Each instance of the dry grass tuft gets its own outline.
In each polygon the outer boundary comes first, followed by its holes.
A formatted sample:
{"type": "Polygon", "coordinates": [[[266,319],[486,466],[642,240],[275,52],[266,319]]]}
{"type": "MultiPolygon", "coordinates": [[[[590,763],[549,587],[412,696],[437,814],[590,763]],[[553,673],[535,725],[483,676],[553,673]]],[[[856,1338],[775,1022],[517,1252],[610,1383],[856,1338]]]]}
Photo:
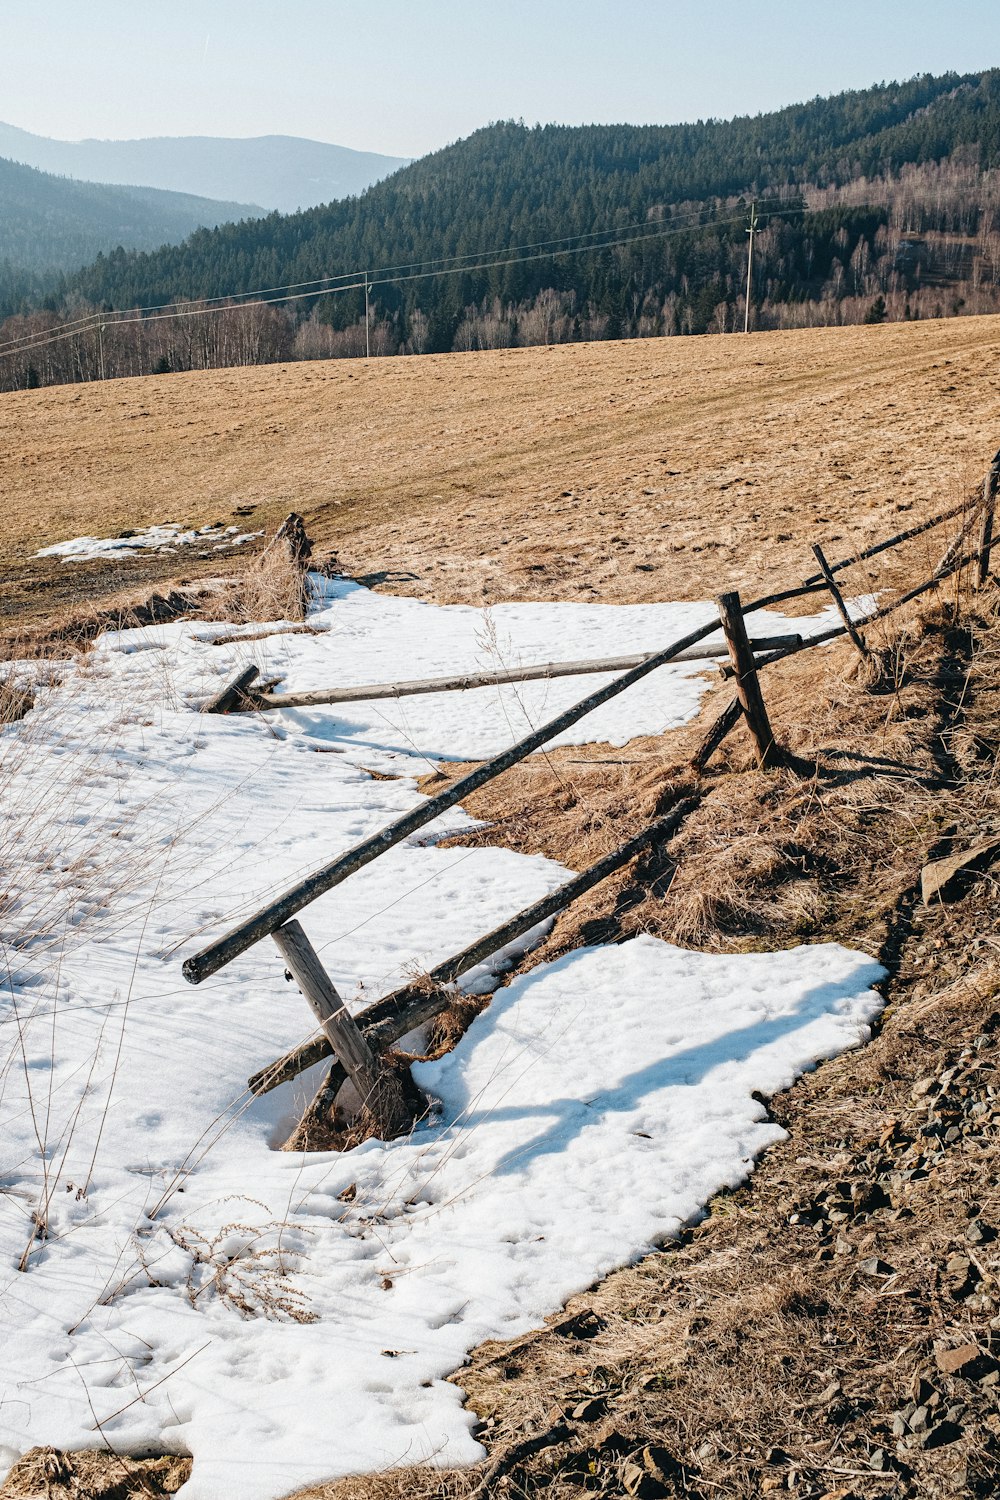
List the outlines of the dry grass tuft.
{"type": "Polygon", "coordinates": [[[305,617],[308,600],[307,578],[301,566],[282,548],[276,547],[251,560],[219,601],[217,618],[233,619],[245,623],[287,620],[302,622],[305,617]]]}
{"type": "Polygon", "coordinates": [[[65,1454],[51,1448],[33,1448],[16,1462],[0,1489],[0,1500],[155,1500],[176,1494],[191,1475],[192,1465],[190,1458],[174,1455],[135,1458],[101,1450],[84,1450],[65,1454]]]}

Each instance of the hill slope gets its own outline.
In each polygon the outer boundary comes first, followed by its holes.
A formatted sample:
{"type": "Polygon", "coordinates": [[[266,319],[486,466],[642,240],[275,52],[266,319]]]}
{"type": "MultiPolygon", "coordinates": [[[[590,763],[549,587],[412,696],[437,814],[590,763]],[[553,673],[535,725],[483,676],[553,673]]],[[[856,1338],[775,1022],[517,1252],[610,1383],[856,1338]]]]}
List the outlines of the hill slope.
{"type": "MultiPolygon", "coordinates": [[[[404,266],[457,255],[473,262],[501,246],[551,241],[634,225],[644,237],[632,248],[584,256],[549,257],[455,276],[421,278],[376,288],[377,303],[390,318],[420,309],[431,322],[430,348],[450,348],[465,307],[498,298],[502,305],[522,303],[548,288],[574,293],[578,312],[588,301],[618,331],[650,294],[662,304],[671,291],[709,284],[723,296],[736,297],[744,256],[744,219],[732,210],[738,198],[774,194],[789,200],[792,256],[778,271],[788,299],[820,286],[835,254],[847,266],[862,229],[872,236],[888,216],[879,203],[875,222],[845,224],[850,244],[832,244],[843,222],[797,224],[803,188],[813,188],[818,206],[858,181],[897,179],[906,168],[926,169],[959,151],[977,151],[979,170],[1000,161],[1000,71],[978,75],[929,77],[837,96],[750,119],[667,127],[494,125],[413,164],[354,201],[196,236],[182,248],[151,256],[123,256],[80,278],[76,289],[84,296],[121,305],[180,297],[216,296],[381,266],[404,266]],[[648,239],[649,222],[672,230],[726,220],[701,234],[648,239]],[[808,262],[797,251],[819,235],[819,256],[808,262]]],[[[339,327],[357,316],[357,297],[330,303],[323,315],[339,327]]]]}
{"type": "Polygon", "coordinates": [[[366,362],[326,361],[252,369],[201,372],[0,394],[0,489],[6,500],[0,555],[0,614],[39,613],[147,581],[219,571],[219,555],[147,554],[122,562],[74,563],[34,555],[40,548],[84,534],[108,536],[168,521],[194,527],[220,521],[252,531],[273,528],[292,509],[303,513],[319,549],[334,548],[348,571],[397,592],[458,604],[533,598],[617,602],[711,598],[720,588],[757,586],[771,574],[796,577],[813,566],[807,543],[817,539],[836,556],[860,535],[885,536],[965,492],[997,447],[1000,418],[1000,318],[790,332],[744,338],[660,339],[366,362]]]}
{"type": "Polygon", "coordinates": [[[406,160],[291,136],[267,136],[245,139],[194,136],[117,140],[62,141],[41,137],[0,122],[0,155],[49,172],[100,183],[142,185],[225,200],[238,199],[284,213],[361,193],[373,183],[406,164],[406,160]]]}
{"type": "MultiPolygon", "coordinates": [[[[416,353],[742,330],[746,305],[747,209],[754,198],[760,215],[750,299],[751,328],[763,329],[1000,311],[1000,69],[977,74],[919,78],[817,100],[758,117],[666,127],[492,125],[395,173],[357,199],[194,233],[184,244],[149,253],[116,251],[71,279],[69,304],[126,309],[185,299],[257,297],[260,287],[283,307],[234,308],[191,327],[191,309],[176,319],[131,323],[105,341],[99,368],[112,375],[338,355],[416,353]],[[363,270],[369,270],[371,314],[366,328],[363,270]]],[[[0,385],[11,387],[93,378],[99,369],[92,337],[37,345],[40,354],[0,362],[0,385]]],[[[52,325],[35,322],[5,331],[48,336],[52,325]]]]}
{"type": "Polygon", "coordinates": [[[75,269],[98,254],[120,245],[149,250],[186,237],[197,227],[216,225],[227,219],[241,219],[260,210],[244,203],[224,202],[149,188],[102,185],[59,178],[6,159],[0,159],[0,260],[35,273],[75,269]]]}

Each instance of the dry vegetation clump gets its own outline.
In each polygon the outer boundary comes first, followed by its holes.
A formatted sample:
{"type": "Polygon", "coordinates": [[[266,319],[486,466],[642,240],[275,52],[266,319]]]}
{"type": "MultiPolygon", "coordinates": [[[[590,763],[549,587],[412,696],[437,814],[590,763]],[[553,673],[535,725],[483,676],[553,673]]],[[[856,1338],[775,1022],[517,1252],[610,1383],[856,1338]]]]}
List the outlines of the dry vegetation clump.
{"type": "Polygon", "coordinates": [[[191,1475],[191,1458],[173,1455],[138,1457],[110,1454],[105,1450],[85,1450],[65,1454],[51,1448],[34,1448],[17,1461],[0,1488],[0,1500],[148,1500],[175,1495],[191,1475]]]}

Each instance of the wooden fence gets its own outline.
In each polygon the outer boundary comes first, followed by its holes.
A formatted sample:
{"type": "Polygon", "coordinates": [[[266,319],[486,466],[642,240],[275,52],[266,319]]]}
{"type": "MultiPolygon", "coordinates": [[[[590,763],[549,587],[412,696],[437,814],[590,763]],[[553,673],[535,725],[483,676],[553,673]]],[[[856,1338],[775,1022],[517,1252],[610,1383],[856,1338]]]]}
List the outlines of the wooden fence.
{"type": "Polygon", "coordinates": [[[295,917],[306,906],[606,703],[668,663],[716,654],[702,644],[722,627],[735,693],[693,756],[692,766],[699,773],[733,727],[745,718],[761,768],[777,766],[786,759],[770,723],[759,680],[760,670],[846,634],[869,666],[873,655],[863,632],[971,563],[973,587],[981,588],[989,577],[995,503],[1000,474],[1000,451],[985,477],[982,495],[975,504],[956,506],[849,557],[829,563],[818,544],[812,549],[820,570],[798,585],[743,603],[735,590],[718,596],[718,615],[651,655],[589,662],[550,663],[508,672],[285,695],[253,694],[254,668],[246,668],[203,708],[214,712],[354,701],[368,697],[459,690],[507,681],[612,671],[620,673],[528,735],[350,849],[340,853],[185,961],[182,973],[196,985],[270,935],[320,1023],[320,1033],[250,1078],[250,1091],[262,1094],[331,1054],[336,1060],[310,1107],[314,1113],[329,1105],[349,1077],[370,1115],[374,1132],[388,1139],[410,1127],[416,1095],[382,1059],[388,1046],[447,1006],[455,995],[448,987],[463,974],[555,914],[653,844],[666,845],[701,798],[684,798],[666,815],[589,868],[432,970],[426,983],[407,986],[352,1017],[295,917]],[[929,577],[894,600],[852,618],[836,581],[841,572],[960,516],[961,526],[929,577]],[[841,623],[815,635],[750,640],[745,616],[782,602],[822,592],[834,601],[841,623]]]}

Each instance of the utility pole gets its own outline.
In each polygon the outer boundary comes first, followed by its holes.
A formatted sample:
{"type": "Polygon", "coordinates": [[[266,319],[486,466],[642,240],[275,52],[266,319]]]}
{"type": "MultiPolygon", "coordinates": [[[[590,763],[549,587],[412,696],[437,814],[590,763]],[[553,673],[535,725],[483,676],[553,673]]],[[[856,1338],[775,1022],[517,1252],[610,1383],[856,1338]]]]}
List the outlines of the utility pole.
{"type": "Polygon", "coordinates": [[[104,343],[103,337],[104,331],[104,324],[100,323],[98,327],[99,335],[99,354],[100,378],[103,382],[105,378],[104,343]]]}
{"type": "Polygon", "coordinates": [[[370,358],[370,336],[369,313],[369,294],[370,290],[369,275],[366,269],[365,276],[365,319],[366,341],[366,359],[370,358]]]}
{"type": "Polygon", "coordinates": [[[751,206],[747,233],[749,237],[749,249],[748,258],[744,333],[749,333],[749,323],[754,236],[757,231],[758,224],[755,200],[751,206]]]}

